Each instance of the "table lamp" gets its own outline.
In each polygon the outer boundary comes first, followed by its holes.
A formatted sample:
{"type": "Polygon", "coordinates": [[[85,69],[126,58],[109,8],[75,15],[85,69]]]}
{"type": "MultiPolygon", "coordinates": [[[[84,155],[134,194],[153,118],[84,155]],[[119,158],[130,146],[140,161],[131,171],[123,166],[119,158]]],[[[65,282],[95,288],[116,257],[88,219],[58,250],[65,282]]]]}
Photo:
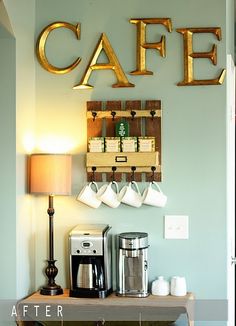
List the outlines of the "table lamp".
{"type": "Polygon", "coordinates": [[[56,260],[54,258],[54,242],[53,215],[54,217],[53,199],[54,195],[69,195],[71,191],[71,155],[61,154],[32,154],[30,158],[30,180],[29,178],[30,193],[35,194],[45,194],[49,196],[49,206],[47,211],[49,218],[49,259],[47,260],[48,264],[45,270],[45,273],[48,279],[48,284],[40,289],[40,294],[45,295],[58,295],[63,293],[62,287],[55,283],[55,278],[58,272],[58,270],[55,264],[56,260]]]}

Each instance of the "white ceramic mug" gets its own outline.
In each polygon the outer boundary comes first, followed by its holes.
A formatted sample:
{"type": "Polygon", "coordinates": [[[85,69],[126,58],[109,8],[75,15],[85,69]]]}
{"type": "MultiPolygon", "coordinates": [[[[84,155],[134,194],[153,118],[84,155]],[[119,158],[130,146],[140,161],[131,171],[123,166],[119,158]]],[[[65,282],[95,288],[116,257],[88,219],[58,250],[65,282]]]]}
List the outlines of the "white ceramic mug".
{"type": "Polygon", "coordinates": [[[100,206],[101,202],[102,201],[97,198],[98,187],[96,183],[94,182],[90,182],[90,183],[83,187],[76,199],[93,208],[97,208],[100,206]],[[96,191],[95,192],[92,188],[92,186],[94,186],[96,191]]]}
{"type": "Polygon", "coordinates": [[[115,208],[116,208],[120,205],[120,201],[118,200],[118,196],[119,190],[117,182],[113,181],[108,184],[103,185],[98,191],[97,194],[97,198],[110,207],[115,208]],[[115,188],[115,192],[112,187],[114,184],[115,188]]]}
{"type": "Polygon", "coordinates": [[[142,200],[143,204],[159,207],[164,207],[166,204],[167,200],[167,196],[164,195],[161,190],[159,186],[156,182],[152,181],[154,182],[150,182],[149,186],[145,189],[142,195],[142,200]],[[156,188],[155,190],[153,186],[157,187],[156,188]]]}
{"type": "Polygon", "coordinates": [[[134,207],[140,207],[142,204],[142,198],[137,184],[134,180],[127,185],[122,188],[119,194],[118,198],[121,202],[134,207]],[[131,187],[134,186],[135,188],[135,190],[131,187]]]}
{"type": "Polygon", "coordinates": [[[171,282],[171,295],[176,296],[185,296],[187,294],[187,290],[186,281],[185,277],[175,276],[176,277],[172,277],[171,282]]]}

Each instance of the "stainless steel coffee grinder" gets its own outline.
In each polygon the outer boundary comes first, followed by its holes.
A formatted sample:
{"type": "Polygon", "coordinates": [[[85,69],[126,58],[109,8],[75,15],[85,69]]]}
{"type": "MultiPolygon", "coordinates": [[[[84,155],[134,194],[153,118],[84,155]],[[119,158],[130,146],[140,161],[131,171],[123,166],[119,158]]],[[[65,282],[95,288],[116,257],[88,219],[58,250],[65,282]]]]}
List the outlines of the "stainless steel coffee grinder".
{"type": "Polygon", "coordinates": [[[117,296],[145,297],[149,295],[148,290],[148,234],[141,232],[129,232],[127,233],[122,233],[118,235],[118,259],[117,296]]]}
{"type": "Polygon", "coordinates": [[[109,235],[109,230],[112,228],[108,225],[100,224],[82,224],[76,226],[69,234],[70,271],[70,297],[91,297],[104,298],[112,292],[111,277],[111,239],[109,235]]]}

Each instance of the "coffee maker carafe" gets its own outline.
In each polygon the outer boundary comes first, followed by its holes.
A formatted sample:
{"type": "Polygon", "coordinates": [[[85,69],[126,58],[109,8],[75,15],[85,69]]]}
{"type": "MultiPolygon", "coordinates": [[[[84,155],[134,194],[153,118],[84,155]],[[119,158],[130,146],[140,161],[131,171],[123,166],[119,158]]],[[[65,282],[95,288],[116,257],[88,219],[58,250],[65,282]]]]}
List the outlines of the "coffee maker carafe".
{"type": "Polygon", "coordinates": [[[94,297],[103,298],[112,292],[111,281],[111,240],[109,235],[110,225],[98,224],[82,224],[76,226],[69,234],[70,265],[70,297],[94,297]]]}
{"type": "Polygon", "coordinates": [[[122,233],[118,235],[118,262],[117,295],[120,296],[141,297],[145,297],[149,295],[148,290],[148,262],[147,258],[148,248],[148,234],[141,232],[128,232],[126,233],[122,233]]]}

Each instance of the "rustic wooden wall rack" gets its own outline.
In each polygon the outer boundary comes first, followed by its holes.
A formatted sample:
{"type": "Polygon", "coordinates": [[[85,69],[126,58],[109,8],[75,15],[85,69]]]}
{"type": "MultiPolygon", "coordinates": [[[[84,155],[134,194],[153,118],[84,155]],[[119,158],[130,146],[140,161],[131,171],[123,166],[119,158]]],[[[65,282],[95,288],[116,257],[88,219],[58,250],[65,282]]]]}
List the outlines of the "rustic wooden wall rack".
{"type": "Polygon", "coordinates": [[[155,137],[155,152],[138,152],[98,153],[88,152],[86,156],[87,177],[88,181],[110,181],[114,180],[119,181],[127,181],[134,180],[138,182],[145,181],[161,181],[162,177],[161,166],[161,100],[145,100],[147,101],[133,100],[122,101],[87,101],[87,138],[94,137],[115,137],[115,124],[122,119],[129,121],[130,137],[137,136],[148,136],[155,137]]]}

